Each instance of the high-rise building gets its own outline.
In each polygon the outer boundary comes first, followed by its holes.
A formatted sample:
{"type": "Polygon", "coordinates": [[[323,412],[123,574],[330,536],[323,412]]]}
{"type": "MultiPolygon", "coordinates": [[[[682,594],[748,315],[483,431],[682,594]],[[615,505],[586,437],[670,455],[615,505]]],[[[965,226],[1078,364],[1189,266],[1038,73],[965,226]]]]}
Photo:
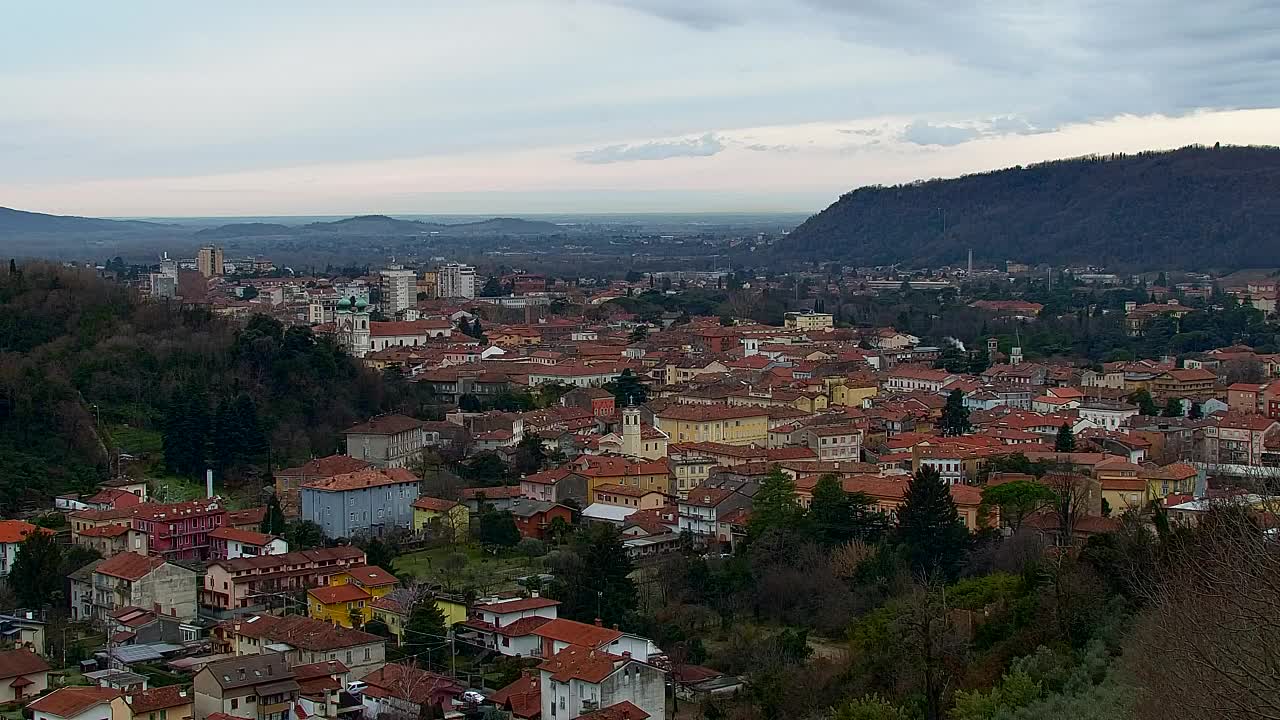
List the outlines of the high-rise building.
{"type": "Polygon", "coordinates": [[[438,267],[438,276],[439,298],[474,298],[476,293],[475,282],[476,271],[474,267],[456,263],[450,263],[438,267]]]}
{"type": "Polygon", "coordinates": [[[416,273],[412,270],[405,269],[398,265],[393,265],[380,272],[381,306],[384,313],[394,314],[414,306],[416,302],[416,273]]]}
{"type": "Polygon", "coordinates": [[[203,277],[208,277],[224,274],[224,264],[225,264],[223,248],[215,246],[206,246],[200,248],[197,255],[197,269],[203,277]]]}

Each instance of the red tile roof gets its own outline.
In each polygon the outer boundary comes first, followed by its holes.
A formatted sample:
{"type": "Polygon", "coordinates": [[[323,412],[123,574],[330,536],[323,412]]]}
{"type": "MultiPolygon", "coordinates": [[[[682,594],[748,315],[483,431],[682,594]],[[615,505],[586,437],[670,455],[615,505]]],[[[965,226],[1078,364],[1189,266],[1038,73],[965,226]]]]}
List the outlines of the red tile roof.
{"type": "Polygon", "coordinates": [[[391,663],[383,666],[361,679],[369,685],[380,689],[391,696],[420,705],[432,701],[441,694],[450,695],[460,695],[464,688],[461,684],[449,677],[421,670],[414,667],[391,663]]]}
{"type": "Polygon", "coordinates": [[[359,566],[350,568],[345,571],[355,582],[364,587],[376,587],[393,586],[398,583],[397,578],[389,572],[377,566],[359,566]]]}
{"type": "Polygon", "coordinates": [[[224,622],[219,626],[244,636],[278,642],[283,642],[303,650],[321,652],[382,642],[382,638],[376,635],[335,625],[324,621],[296,615],[278,617],[267,615],[258,615],[253,617],[224,622]],[[239,631],[234,630],[235,625],[239,625],[239,631]]]}
{"type": "Polygon", "coordinates": [[[38,526],[18,520],[2,520],[0,523],[0,543],[20,543],[34,532],[42,532],[46,534],[52,534],[52,531],[38,527],[38,526]]]}
{"type": "Polygon", "coordinates": [[[578,716],[578,720],[647,720],[651,715],[629,701],[623,701],[595,711],[584,713],[578,716]]]}
{"type": "Polygon", "coordinates": [[[329,477],[358,471],[369,467],[371,463],[344,455],[333,455],[322,458],[315,458],[300,466],[280,470],[275,472],[275,476],[296,477],[329,477]]]}
{"type": "Polygon", "coordinates": [[[28,710],[65,718],[76,716],[96,705],[107,703],[123,694],[118,689],[89,686],[63,687],[27,705],[28,710]]]}
{"type": "Polygon", "coordinates": [[[112,524],[86,528],[75,533],[75,534],[82,537],[104,537],[111,538],[118,537],[125,534],[129,531],[129,526],[125,525],[112,524]]]}
{"type": "Polygon", "coordinates": [[[445,512],[459,506],[459,502],[426,496],[419,496],[413,503],[414,508],[428,511],[441,512],[445,512]]]}
{"type": "Polygon", "coordinates": [[[559,601],[543,597],[515,599],[497,603],[475,606],[474,610],[481,610],[499,615],[551,607],[560,605],[559,601]]]}
{"type": "Polygon", "coordinates": [[[765,416],[769,414],[766,409],[757,407],[708,404],[709,405],[674,404],[656,413],[658,418],[681,421],[702,422],[759,417],[765,416]]]}
{"type": "Polygon", "coordinates": [[[240,543],[258,546],[264,546],[276,539],[273,535],[239,529],[232,527],[221,527],[209,532],[208,536],[213,539],[217,539],[240,542],[240,543]]]}
{"type": "Polygon", "coordinates": [[[395,435],[422,427],[422,421],[402,415],[392,414],[376,416],[366,422],[355,425],[343,432],[346,434],[395,435]]]}
{"type": "Polygon", "coordinates": [[[408,470],[404,468],[369,468],[364,470],[314,480],[303,484],[304,488],[333,492],[339,492],[408,483],[418,483],[419,479],[408,470]]]}
{"type": "Polygon", "coordinates": [[[588,624],[566,619],[559,618],[541,627],[535,632],[538,636],[587,648],[597,648],[602,645],[606,645],[620,638],[622,634],[619,630],[588,624]]]}
{"type": "Polygon", "coordinates": [[[432,330],[452,329],[452,324],[447,320],[420,319],[415,321],[376,321],[370,322],[370,337],[402,336],[416,336],[425,335],[432,330]]]}
{"type": "Polygon", "coordinates": [[[137,581],[149,574],[157,568],[165,564],[165,560],[159,557],[145,556],[130,552],[123,552],[113,556],[97,566],[95,572],[132,581],[137,581]]]}
{"type": "Polygon", "coordinates": [[[313,597],[319,602],[325,605],[369,600],[371,595],[359,587],[353,584],[343,584],[309,589],[307,594],[313,597]]]}
{"type": "Polygon", "coordinates": [[[126,695],[126,700],[135,716],[144,713],[149,713],[158,710],[176,707],[193,703],[194,699],[194,694],[192,690],[180,685],[171,685],[153,688],[139,692],[134,692],[126,695]]]}
{"type": "Polygon", "coordinates": [[[33,673],[48,671],[50,667],[46,661],[34,652],[23,649],[0,651],[0,680],[33,673]]]}
{"type": "Polygon", "coordinates": [[[489,698],[495,705],[511,712],[514,717],[527,720],[539,716],[541,711],[540,674],[525,671],[519,679],[493,693],[489,698]]]}
{"type": "Polygon", "coordinates": [[[568,682],[574,679],[590,683],[599,683],[615,671],[614,663],[622,657],[584,646],[570,645],[543,662],[538,666],[538,670],[545,670],[551,673],[551,678],[558,682],[568,682]]]}

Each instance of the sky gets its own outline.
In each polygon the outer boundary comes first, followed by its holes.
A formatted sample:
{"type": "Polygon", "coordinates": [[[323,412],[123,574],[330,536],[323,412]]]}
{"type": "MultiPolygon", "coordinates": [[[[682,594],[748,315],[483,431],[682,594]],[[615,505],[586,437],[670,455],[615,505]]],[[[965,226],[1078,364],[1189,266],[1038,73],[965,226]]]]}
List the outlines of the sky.
{"type": "Polygon", "coordinates": [[[955,175],[1084,154],[1172,148],[1190,144],[1280,144],[1280,3],[1270,0],[681,0],[501,0],[370,2],[108,2],[44,0],[8,6],[0,23],[0,205],[45,212],[107,216],[197,216],[434,213],[817,211],[854,187],[955,175]]]}

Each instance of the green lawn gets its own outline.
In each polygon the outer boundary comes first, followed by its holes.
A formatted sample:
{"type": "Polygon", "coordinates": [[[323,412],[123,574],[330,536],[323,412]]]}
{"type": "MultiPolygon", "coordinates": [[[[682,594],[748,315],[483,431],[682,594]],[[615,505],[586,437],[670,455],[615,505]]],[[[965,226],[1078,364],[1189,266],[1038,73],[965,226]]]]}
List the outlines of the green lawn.
{"type": "Polygon", "coordinates": [[[403,555],[397,558],[394,563],[395,570],[400,576],[412,575],[417,578],[442,585],[448,590],[460,592],[470,587],[482,593],[517,589],[515,578],[541,571],[542,561],[536,558],[532,559],[513,553],[506,553],[496,557],[484,551],[477,545],[459,545],[454,547],[446,546],[403,555]],[[455,554],[465,557],[466,563],[459,569],[450,566],[450,557],[455,554]]]}
{"type": "Polygon", "coordinates": [[[110,425],[107,430],[114,446],[123,452],[142,458],[154,459],[163,454],[163,446],[162,435],[158,432],[143,429],[126,425],[110,425]]]}

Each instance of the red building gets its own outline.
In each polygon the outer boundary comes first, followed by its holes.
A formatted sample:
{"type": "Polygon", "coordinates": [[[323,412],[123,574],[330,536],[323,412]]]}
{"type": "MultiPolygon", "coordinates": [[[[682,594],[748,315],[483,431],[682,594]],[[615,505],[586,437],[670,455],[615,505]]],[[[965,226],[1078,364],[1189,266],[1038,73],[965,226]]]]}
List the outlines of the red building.
{"type": "Polygon", "coordinates": [[[227,512],[218,499],[204,499],[195,501],[167,504],[142,504],[134,507],[131,521],[134,529],[147,533],[150,554],[162,557],[167,560],[208,560],[210,556],[210,531],[227,525],[227,512]]]}
{"type": "Polygon", "coordinates": [[[556,518],[560,518],[567,524],[572,524],[572,510],[567,506],[551,502],[522,499],[512,505],[511,510],[517,527],[522,537],[543,539],[548,528],[556,518]]]}

